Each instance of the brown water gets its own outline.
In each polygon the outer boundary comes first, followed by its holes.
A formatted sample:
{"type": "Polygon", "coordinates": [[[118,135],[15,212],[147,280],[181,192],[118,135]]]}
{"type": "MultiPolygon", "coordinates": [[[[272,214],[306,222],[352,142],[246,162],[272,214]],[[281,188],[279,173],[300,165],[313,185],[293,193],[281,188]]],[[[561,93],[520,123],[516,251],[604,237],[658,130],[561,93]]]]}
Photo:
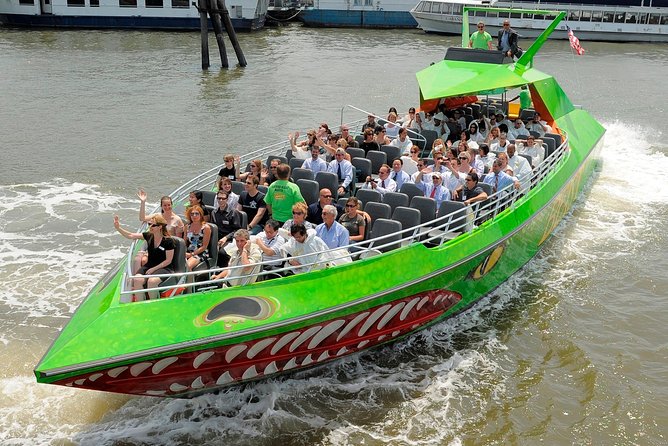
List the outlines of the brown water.
{"type": "Polygon", "coordinates": [[[601,173],[537,258],[476,309],[410,339],[311,371],[183,401],[125,397],[35,384],[31,371],[90,287],[123,254],[126,244],[112,231],[111,215],[118,212],[127,224],[137,221],[136,189],[142,185],[154,201],[194,175],[220,162],[225,152],[241,152],[285,138],[288,132],[324,121],[338,123],[345,103],[383,114],[391,105],[405,111],[419,100],[414,72],[440,58],[453,39],[408,31],[316,30],[292,26],[239,36],[248,61],[248,68],[201,72],[197,33],[66,31],[23,31],[0,29],[0,362],[0,444],[156,444],[272,444],[607,445],[660,445],[668,443],[668,335],[667,214],[668,210],[665,77],[668,65],[668,46],[582,43],[588,53],[579,59],[571,56],[567,42],[549,42],[535,63],[541,70],[555,75],[574,102],[585,105],[608,129],[601,173]]]}

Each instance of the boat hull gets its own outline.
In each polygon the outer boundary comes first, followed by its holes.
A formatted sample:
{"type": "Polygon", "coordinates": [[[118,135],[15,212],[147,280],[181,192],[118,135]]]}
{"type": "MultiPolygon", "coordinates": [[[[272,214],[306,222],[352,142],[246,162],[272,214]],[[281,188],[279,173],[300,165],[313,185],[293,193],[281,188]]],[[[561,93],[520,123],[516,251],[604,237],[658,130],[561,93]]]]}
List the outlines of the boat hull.
{"type": "MultiPolygon", "coordinates": [[[[197,299],[179,298],[133,304],[132,309],[145,305],[156,306],[150,310],[172,317],[166,305],[198,305],[197,316],[190,322],[195,328],[211,335],[171,344],[168,338],[162,345],[93,363],[89,362],[58,370],[43,364],[35,370],[38,381],[74,387],[140,395],[168,397],[188,397],[235,384],[315,366],[371,347],[390,342],[457,314],[474,305],[513,275],[534,256],[569,210],[596,167],[603,131],[581,132],[577,126],[595,122],[579,109],[560,119],[560,126],[581,134],[555,171],[524,198],[492,220],[444,245],[428,248],[421,244],[412,245],[365,261],[280,280],[292,291],[281,298],[280,285],[272,286],[272,281],[200,295],[197,299]],[[281,312],[288,307],[308,306],[318,292],[320,302],[335,298],[336,292],[343,294],[338,305],[303,313],[302,317],[284,318],[279,322],[236,331],[234,329],[281,312]],[[227,311],[225,305],[235,299],[258,302],[258,312],[227,311]],[[377,290],[363,295],[355,295],[355,290],[377,290]],[[244,294],[228,297],[233,290],[240,290],[244,294]]],[[[104,306],[105,300],[119,298],[113,293],[90,306],[104,306]]],[[[128,325],[116,327],[119,336],[134,329],[128,325]]]]}
{"type": "Polygon", "coordinates": [[[299,18],[305,26],[320,27],[348,27],[371,28],[417,28],[417,23],[408,11],[360,10],[350,10],[320,9],[308,8],[301,11],[299,18]]]}

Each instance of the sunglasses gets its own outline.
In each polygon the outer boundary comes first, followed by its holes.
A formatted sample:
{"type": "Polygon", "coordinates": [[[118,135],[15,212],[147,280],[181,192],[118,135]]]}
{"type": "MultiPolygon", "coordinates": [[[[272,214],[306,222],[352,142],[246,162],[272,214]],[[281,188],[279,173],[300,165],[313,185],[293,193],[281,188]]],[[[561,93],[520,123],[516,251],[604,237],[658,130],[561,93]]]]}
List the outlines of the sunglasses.
{"type": "Polygon", "coordinates": [[[332,198],[332,195],[324,195],[322,196],[320,197],[322,198],[332,198]]]}
{"type": "Polygon", "coordinates": [[[300,211],[293,211],[292,214],[295,215],[303,215],[304,213],[300,211]]]}
{"type": "Polygon", "coordinates": [[[346,204],[345,207],[348,208],[354,208],[357,206],[353,204],[346,204]]]}
{"type": "Polygon", "coordinates": [[[161,224],[154,223],[149,225],[151,226],[149,227],[159,227],[163,226],[161,224]]]}
{"type": "Polygon", "coordinates": [[[464,160],[468,161],[468,158],[466,157],[459,157],[457,158],[461,161],[465,161],[464,160]]]}
{"type": "Polygon", "coordinates": [[[198,216],[202,215],[198,212],[191,212],[191,214],[189,215],[194,216],[198,216]]]}

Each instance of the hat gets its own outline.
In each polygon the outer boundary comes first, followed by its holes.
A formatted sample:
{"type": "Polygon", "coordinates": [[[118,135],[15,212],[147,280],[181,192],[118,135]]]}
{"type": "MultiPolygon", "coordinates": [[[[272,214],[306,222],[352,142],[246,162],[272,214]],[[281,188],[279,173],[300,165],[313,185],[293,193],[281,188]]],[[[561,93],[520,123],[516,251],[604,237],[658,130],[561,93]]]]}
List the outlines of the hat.
{"type": "Polygon", "coordinates": [[[445,115],[441,112],[440,112],[435,115],[432,117],[436,120],[444,121],[443,120],[445,119],[445,115]]]}
{"type": "Polygon", "coordinates": [[[434,177],[438,177],[439,179],[441,178],[441,174],[438,172],[432,172],[431,175],[432,179],[434,177]]]}
{"type": "Polygon", "coordinates": [[[503,117],[504,117],[504,113],[502,111],[498,111],[494,114],[497,116],[499,116],[499,115],[503,117]]]}
{"type": "Polygon", "coordinates": [[[479,150],[479,146],[477,142],[473,141],[469,141],[468,144],[469,149],[479,150]]]}

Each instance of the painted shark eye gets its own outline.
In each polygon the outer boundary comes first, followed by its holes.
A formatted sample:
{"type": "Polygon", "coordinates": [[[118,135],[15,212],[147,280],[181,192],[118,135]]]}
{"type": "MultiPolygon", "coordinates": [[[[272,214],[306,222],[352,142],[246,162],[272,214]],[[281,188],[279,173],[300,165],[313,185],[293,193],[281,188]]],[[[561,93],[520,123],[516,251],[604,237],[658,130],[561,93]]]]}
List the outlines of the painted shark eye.
{"type": "Polygon", "coordinates": [[[210,309],[205,317],[205,321],[210,323],[226,317],[237,318],[242,318],[258,320],[265,319],[274,313],[274,308],[268,301],[263,298],[257,297],[235,297],[226,300],[210,309]]]}

